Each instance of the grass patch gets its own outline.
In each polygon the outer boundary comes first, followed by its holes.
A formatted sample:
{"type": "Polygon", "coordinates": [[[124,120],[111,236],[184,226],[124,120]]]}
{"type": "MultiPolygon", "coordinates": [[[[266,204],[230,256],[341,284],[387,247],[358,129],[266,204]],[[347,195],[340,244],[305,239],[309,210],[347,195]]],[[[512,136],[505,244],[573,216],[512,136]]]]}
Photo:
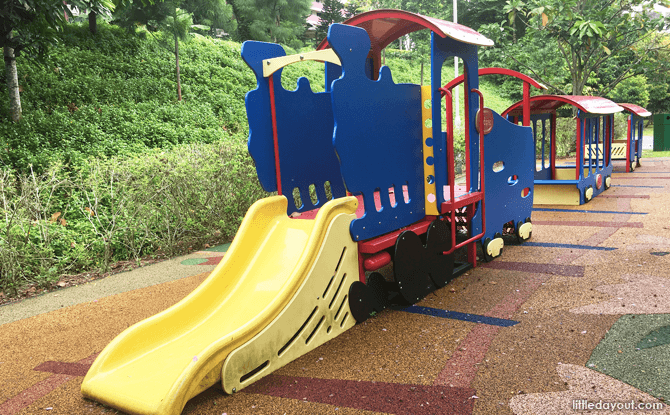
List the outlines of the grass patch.
{"type": "Polygon", "coordinates": [[[670,157],[670,151],[661,151],[643,150],[643,157],[670,157]]]}

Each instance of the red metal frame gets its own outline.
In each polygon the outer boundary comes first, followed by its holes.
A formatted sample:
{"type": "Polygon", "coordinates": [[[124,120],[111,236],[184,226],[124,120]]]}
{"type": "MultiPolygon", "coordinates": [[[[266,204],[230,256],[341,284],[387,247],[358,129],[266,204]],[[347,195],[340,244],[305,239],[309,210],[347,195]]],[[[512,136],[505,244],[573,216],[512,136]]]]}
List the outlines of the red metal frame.
{"type": "MultiPolygon", "coordinates": [[[[456,199],[455,196],[455,183],[453,138],[453,98],[451,92],[448,88],[444,87],[439,89],[441,93],[446,99],[446,105],[445,116],[447,124],[447,151],[448,179],[450,190],[450,197],[448,202],[443,202],[440,209],[441,213],[450,212],[452,245],[451,249],[443,254],[449,254],[462,247],[474,242],[482,237],[485,233],[485,204],[484,197],[485,193],[484,150],[484,124],[483,116],[479,116],[480,152],[480,166],[481,188],[479,192],[471,192],[456,199]],[[482,233],[471,237],[457,245],[456,243],[456,210],[465,206],[474,205],[478,200],[481,204],[482,220],[482,233]]],[[[476,93],[480,96],[480,111],[483,111],[484,105],[484,99],[482,93],[475,88],[470,91],[476,93]]],[[[469,261],[476,267],[476,257],[470,258],[472,254],[471,247],[468,250],[469,261]]],[[[465,146],[467,155],[470,142],[468,132],[465,136],[466,140],[465,146]]],[[[472,210],[468,209],[468,223],[472,218],[472,210]]],[[[469,178],[469,166],[467,166],[466,178],[469,178]]],[[[466,104],[466,114],[469,112],[466,104]]],[[[468,182],[467,187],[469,192],[470,187],[468,182]]]]}
{"type": "MultiPolygon", "coordinates": [[[[517,78],[523,81],[523,106],[524,110],[523,121],[523,126],[530,126],[530,87],[531,85],[538,89],[545,89],[547,88],[528,76],[520,72],[504,68],[492,67],[494,68],[485,68],[479,69],[478,74],[480,77],[486,75],[505,75],[517,78]]],[[[465,73],[455,78],[444,86],[447,90],[451,90],[465,81],[465,73]]]]}
{"type": "Polygon", "coordinates": [[[274,75],[270,75],[268,79],[269,85],[270,102],[273,134],[274,151],[275,159],[276,176],[277,186],[278,195],[282,195],[281,178],[280,164],[278,146],[278,137],[276,116],[276,112],[274,90],[274,80],[273,82],[274,75]]]}
{"type": "MultiPolygon", "coordinates": [[[[403,35],[427,28],[443,38],[450,37],[465,43],[474,44],[480,46],[494,46],[492,41],[469,27],[451,22],[397,9],[379,9],[362,13],[345,20],[343,24],[362,27],[366,23],[371,21],[387,19],[387,23],[379,27],[391,26],[387,32],[370,34],[373,49],[381,50],[403,35]],[[383,38],[375,36],[382,34],[383,38]]],[[[324,38],[316,49],[320,50],[329,47],[328,41],[324,38]]]]}
{"type": "MultiPolygon", "coordinates": [[[[566,104],[569,104],[587,113],[605,115],[621,112],[624,108],[605,98],[590,96],[549,95],[538,95],[530,98],[530,109],[531,113],[549,113],[566,104]]],[[[507,109],[501,114],[504,118],[508,115],[518,115],[522,111],[523,101],[519,101],[507,109]]]]}

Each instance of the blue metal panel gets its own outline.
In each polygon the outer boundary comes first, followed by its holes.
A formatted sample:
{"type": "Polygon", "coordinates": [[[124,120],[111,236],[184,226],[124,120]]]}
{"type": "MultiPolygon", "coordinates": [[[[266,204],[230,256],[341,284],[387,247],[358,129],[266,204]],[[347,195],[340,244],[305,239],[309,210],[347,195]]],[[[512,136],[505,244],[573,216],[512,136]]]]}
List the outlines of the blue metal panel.
{"type": "Polygon", "coordinates": [[[389,67],[382,67],[378,81],[371,81],[365,73],[366,58],[370,48],[370,40],[366,31],[360,28],[333,23],[329,29],[328,41],[342,62],[343,76],[332,83],[332,95],[335,126],[334,145],[341,164],[342,175],[349,191],[363,195],[365,212],[363,216],[351,224],[352,237],[356,240],[363,240],[384,234],[423,219],[425,215],[423,177],[421,110],[420,89],[419,85],[403,84],[393,84],[389,67]],[[374,191],[380,190],[381,211],[375,210],[374,191]],[[391,206],[388,190],[394,186],[396,206],[391,206]],[[410,202],[405,203],[402,186],[407,184],[410,202]]]}
{"type": "MultiPolygon", "coordinates": [[[[328,180],[334,198],[346,196],[346,192],[339,169],[339,165],[332,143],[334,124],[330,94],[325,92],[321,93],[313,93],[306,77],[299,78],[296,90],[287,92],[281,85],[279,70],[274,75],[275,101],[282,190],[289,200],[287,213],[307,211],[322,206],[327,200],[324,185],[328,180]],[[301,196],[302,206],[296,207],[291,196],[294,188],[298,188],[301,196]],[[313,183],[318,201],[314,204],[310,198],[309,187],[313,183]]],[[[257,76],[258,87],[247,94],[246,103],[250,129],[249,150],[256,163],[257,172],[266,191],[276,191],[276,181],[268,80],[262,76],[262,60],[278,56],[284,56],[284,49],[273,44],[248,41],[243,44],[242,55],[257,76]]]]}
{"type": "MultiPolygon", "coordinates": [[[[608,147],[610,151],[610,164],[605,166],[603,160],[592,168],[588,166],[592,164],[591,160],[595,163],[597,159],[589,159],[588,163],[583,165],[584,168],[588,167],[591,173],[588,177],[584,177],[583,168],[579,170],[580,176],[577,186],[580,192],[580,204],[586,203],[584,192],[588,187],[592,187],[593,191],[593,198],[605,191],[604,181],[606,177],[611,175],[613,170],[613,165],[611,159],[612,136],[613,126],[613,117],[604,115],[585,113],[581,110],[577,113],[580,120],[580,127],[582,130],[582,136],[586,145],[590,142],[596,143],[600,134],[601,123],[610,123],[609,129],[610,133],[609,137],[605,137],[604,131],[602,135],[603,139],[600,142],[604,148],[606,140],[609,144],[608,147]],[[603,184],[599,190],[596,185],[597,174],[602,174],[603,184]]],[[[584,160],[583,146],[578,145],[577,150],[580,154],[579,160],[584,160]]]]}
{"type": "Polygon", "coordinates": [[[485,175],[486,233],[482,239],[493,238],[496,232],[502,233],[503,225],[508,222],[514,221],[515,225],[519,222],[531,217],[533,201],[535,160],[534,155],[534,142],[531,128],[516,125],[509,122],[493,111],[494,122],[492,131],[484,136],[485,152],[485,175]],[[492,169],[495,163],[500,161],[504,164],[502,170],[496,172],[492,169]],[[525,197],[521,196],[524,188],[529,188],[529,194],[525,197]]]}
{"type": "MultiPolygon", "coordinates": [[[[442,82],[441,73],[444,62],[450,57],[457,56],[462,60],[466,76],[464,90],[468,92],[469,127],[470,145],[470,192],[480,190],[479,179],[479,136],[475,127],[475,115],[479,107],[479,96],[470,90],[479,88],[477,46],[460,42],[450,38],[442,38],[431,32],[431,72],[433,136],[435,137],[442,128],[442,109],[439,88],[447,82],[442,82]]],[[[434,144],[436,189],[443,189],[447,182],[447,157],[445,140],[435,140],[434,144]]],[[[480,210],[478,208],[471,221],[471,235],[481,234],[482,224],[480,210]]],[[[437,198],[438,206],[444,202],[444,196],[442,191],[437,191],[437,198]]],[[[460,104],[454,102],[454,106],[460,104]]]]}
{"type": "MultiPolygon", "coordinates": [[[[444,116],[441,103],[442,99],[438,88],[447,83],[442,80],[442,69],[445,61],[454,56],[459,57],[463,62],[466,75],[465,86],[466,91],[479,87],[478,80],[478,67],[477,46],[463,43],[450,38],[442,38],[431,32],[431,73],[433,137],[442,131],[442,121],[444,116]]],[[[476,93],[468,92],[469,102],[469,110],[472,115],[469,120],[470,142],[471,185],[478,191],[479,161],[479,136],[475,128],[475,115],[479,107],[479,97],[476,93]]],[[[435,140],[434,144],[435,164],[436,188],[441,190],[447,183],[447,163],[446,140],[435,140]]],[[[445,201],[443,192],[437,191],[437,198],[438,206],[445,201]]],[[[461,105],[455,102],[454,107],[461,105]]]]}
{"type": "MultiPolygon", "coordinates": [[[[253,41],[247,41],[242,44],[241,54],[243,59],[256,75],[257,87],[246,94],[245,99],[249,129],[248,150],[255,162],[258,178],[265,191],[272,192],[277,191],[272,133],[272,122],[270,114],[270,101],[268,85],[268,79],[263,77],[262,60],[285,55],[285,51],[280,45],[253,41]]],[[[281,69],[273,75],[275,85],[281,84],[281,69]]]]}

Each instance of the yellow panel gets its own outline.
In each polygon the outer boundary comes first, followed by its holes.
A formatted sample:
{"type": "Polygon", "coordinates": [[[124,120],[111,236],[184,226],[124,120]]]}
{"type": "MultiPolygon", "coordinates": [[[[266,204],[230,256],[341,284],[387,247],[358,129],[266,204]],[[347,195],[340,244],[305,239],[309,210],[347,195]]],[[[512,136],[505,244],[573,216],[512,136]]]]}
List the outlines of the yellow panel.
{"type": "Polygon", "coordinates": [[[557,168],[556,171],[556,175],[555,179],[558,180],[575,180],[576,178],[575,173],[575,169],[573,168],[557,168]]]}
{"type": "Polygon", "coordinates": [[[332,48],[323,50],[303,53],[285,56],[263,60],[263,76],[268,77],[278,70],[290,64],[302,61],[309,61],[311,60],[328,62],[340,65],[342,65],[338,57],[332,48]]]}
{"type": "Polygon", "coordinates": [[[576,185],[535,185],[534,188],[533,205],[580,205],[580,195],[576,185]]]}
{"type": "Polygon", "coordinates": [[[587,159],[589,158],[590,148],[593,147],[593,153],[591,156],[594,161],[596,157],[597,152],[597,156],[600,160],[603,159],[603,155],[604,153],[603,148],[603,144],[599,144],[596,146],[595,144],[591,145],[586,144],[584,148],[584,158],[587,159]]]}
{"type": "MultiPolygon", "coordinates": [[[[188,400],[221,380],[221,370],[227,356],[262,331],[281,313],[301,287],[318,261],[331,224],[341,213],[349,217],[349,222],[340,219],[337,223],[347,229],[358,204],[354,197],[341,198],[325,203],[314,220],[291,219],[286,215],[287,199],[283,196],[274,196],[256,202],[248,211],[232,244],[223,260],[199,287],[176,305],[127,329],[113,340],[96,359],[83,381],[81,389],[84,396],[132,414],[179,415],[188,400]]],[[[343,241],[333,241],[339,243],[341,253],[343,241]]]]}
{"type": "Polygon", "coordinates": [[[437,205],[436,194],[436,187],[434,178],[435,174],[434,164],[430,165],[426,162],[429,157],[434,158],[434,153],[433,146],[428,146],[426,142],[428,138],[436,139],[433,136],[431,108],[431,86],[421,86],[422,119],[423,145],[424,184],[425,199],[425,209],[426,215],[439,215],[440,213],[437,205]],[[431,184],[429,177],[433,178],[431,184]]]}
{"type": "Polygon", "coordinates": [[[612,150],[611,157],[614,160],[625,160],[626,158],[626,147],[627,149],[626,141],[620,142],[615,141],[612,146],[612,150]]]}
{"type": "Polygon", "coordinates": [[[224,391],[230,394],[245,387],[303,355],[355,325],[355,321],[350,312],[348,298],[348,291],[352,283],[358,280],[358,262],[357,245],[350,237],[349,226],[355,215],[341,214],[332,222],[313,267],[303,284],[287,306],[263,331],[228,356],[222,370],[222,384],[224,391]],[[253,370],[262,367],[259,371],[253,370]]]}

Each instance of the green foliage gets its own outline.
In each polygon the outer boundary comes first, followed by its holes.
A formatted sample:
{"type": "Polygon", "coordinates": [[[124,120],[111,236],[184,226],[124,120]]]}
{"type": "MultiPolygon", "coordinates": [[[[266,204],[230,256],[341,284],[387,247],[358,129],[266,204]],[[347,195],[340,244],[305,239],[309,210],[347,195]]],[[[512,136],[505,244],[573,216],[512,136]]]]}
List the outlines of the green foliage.
{"type": "MultiPolygon", "coordinates": [[[[571,94],[581,95],[592,78],[608,60],[617,60],[620,65],[616,70],[616,74],[608,85],[597,85],[601,95],[607,93],[620,82],[632,73],[639,72],[645,68],[651,71],[660,69],[650,64],[648,53],[658,49],[660,45],[655,32],[663,28],[664,22],[663,17],[649,13],[650,3],[643,0],[629,0],[613,3],[607,0],[530,0],[525,2],[520,0],[508,0],[505,10],[510,16],[523,21],[527,26],[526,37],[549,43],[554,42],[569,74],[571,94]],[[636,11],[639,7],[643,12],[636,11]]],[[[548,67],[546,62],[536,61],[534,65],[538,68],[548,67]]],[[[554,89],[561,90],[563,85],[553,84],[554,89]]],[[[550,83],[540,75],[539,80],[545,83],[550,83]]]]}
{"type": "Polygon", "coordinates": [[[253,202],[266,195],[257,180],[253,164],[240,137],[208,144],[193,144],[177,146],[168,151],[156,150],[133,157],[114,157],[107,159],[91,159],[69,171],[56,162],[43,173],[18,174],[6,168],[0,172],[0,290],[14,295],[26,283],[36,282],[47,287],[63,273],[73,273],[92,268],[107,270],[114,260],[138,259],[147,255],[173,255],[187,252],[193,247],[230,240],[237,230],[245,212],[253,202]]]}
{"type": "Polygon", "coordinates": [[[315,38],[316,47],[322,40],[326,38],[328,30],[331,24],[343,22],[344,20],[343,14],[344,6],[339,0],[322,0],[323,9],[322,12],[318,13],[319,19],[319,23],[316,27],[314,40],[315,38]]]}
{"type": "Polygon", "coordinates": [[[641,74],[637,76],[631,77],[624,80],[615,87],[610,93],[608,97],[615,102],[620,103],[633,103],[642,107],[646,107],[649,102],[650,96],[648,89],[647,78],[641,74]]]}
{"type": "Polygon", "coordinates": [[[26,173],[30,163],[40,173],[56,160],[75,165],[92,155],[136,154],[152,148],[168,148],[174,144],[198,142],[209,143],[223,138],[232,132],[246,132],[247,126],[244,104],[244,94],[255,87],[255,78],[239,57],[240,45],[231,42],[198,38],[184,46],[182,53],[182,80],[184,84],[184,101],[176,104],[174,94],[175,82],[164,75],[172,69],[171,58],[151,36],[144,40],[103,24],[95,37],[89,35],[85,27],[68,27],[60,48],[53,49],[49,66],[41,66],[19,58],[19,74],[23,90],[24,118],[16,124],[9,121],[6,90],[0,89],[0,144],[4,150],[0,155],[0,164],[26,173]]]}
{"type": "Polygon", "coordinates": [[[229,0],[238,23],[238,30],[235,38],[240,41],[252,39],[287,44],[293,47],[301,47],[302,43],[299,39],[303,36],[305,19],[310,13],[311,0],[229,0]]]}

